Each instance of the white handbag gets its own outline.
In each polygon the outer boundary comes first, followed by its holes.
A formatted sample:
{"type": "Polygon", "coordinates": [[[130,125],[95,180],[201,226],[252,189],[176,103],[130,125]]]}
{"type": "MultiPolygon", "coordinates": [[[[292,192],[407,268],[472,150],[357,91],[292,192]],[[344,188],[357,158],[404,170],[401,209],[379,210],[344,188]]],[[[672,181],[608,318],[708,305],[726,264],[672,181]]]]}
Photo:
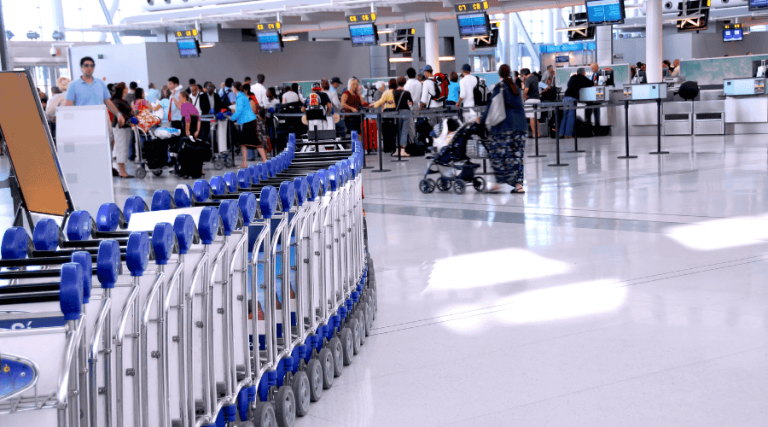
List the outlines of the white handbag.
{"type": "Polygon", "coordinates": [[[492,100],[488,115],[487,115],[485,123],[487,128],[493,127],[504,121],[506,117],[505,101],[502,88],[497,95],[492,98],[492,100]]]}

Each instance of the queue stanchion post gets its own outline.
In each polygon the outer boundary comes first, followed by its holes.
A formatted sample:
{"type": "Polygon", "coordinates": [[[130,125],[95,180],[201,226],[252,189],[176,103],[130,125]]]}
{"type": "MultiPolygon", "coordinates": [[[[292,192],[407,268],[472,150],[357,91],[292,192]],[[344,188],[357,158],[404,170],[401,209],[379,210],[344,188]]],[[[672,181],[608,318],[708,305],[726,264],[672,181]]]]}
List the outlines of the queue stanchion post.
{"type": "MultiPolygon", "coordinates": [[[[575,128],[574,129],[574,135],[573,133],[574,141],[574,149],[566,152],[570,153],[583,153],[586,151],[584,150],[579,150],[578,143],[578,134],[575,128]]],[[[585,118],[586,116],[586,111],[589,107],[588,105],[585,109],[585,118]]]]}
{"type": "Polygon", "coordinates": [[[378,138],[377,149],[379,161],[379,169],[371,171],[377,173],[389,172],[392,171],[387,169],[383,169],[383,156],[381,139],[382,135],[381,122],[381,114],[377,113],[376,117],[378,138]]]}
{"type": "Polygon", "coordinates": [[[661,99],[656,99],[657,107],[657,151],[648,153],[652,155],[656,155],[669,154],[669,151],[662,151],[661,146],[661,134],[662,130],[661,119],[661,99]]]}
{"type": "MultiPolygon", "coordinates": [[[[561,163],[560,158],[560,139],[559,130],[556,129],[556,163],[547,165],[553,167],[562,167],[567,166],[569,164],[561,163]]],[[[560,107],[556,105],[555,110],[556,117],[559,117],[560,107]]],[[[562,119],[565,119],[564,115],[562,119]]]]}
{"type": "Polygon", "coordinates": [[[625,155],[616,157],[619,159],[633,159],[638,157],[629,155],[629,121],[628,123],[629,115],[629,100],[625,100],[624,104],[625,110],[625,155]]]}
{"type": "MultiPolygon", "coordinates": [[[[534,133],[535,145],[535,155],[529,155],[528,158],[539,158],[547,156],[539,153],[539,129],[536,129],[534,133]]],[[[535,123],[537,127],[539,127],[538,116],[538,108],[537,104],[532,104],[534,109],[534,113],[535,123]]]]}

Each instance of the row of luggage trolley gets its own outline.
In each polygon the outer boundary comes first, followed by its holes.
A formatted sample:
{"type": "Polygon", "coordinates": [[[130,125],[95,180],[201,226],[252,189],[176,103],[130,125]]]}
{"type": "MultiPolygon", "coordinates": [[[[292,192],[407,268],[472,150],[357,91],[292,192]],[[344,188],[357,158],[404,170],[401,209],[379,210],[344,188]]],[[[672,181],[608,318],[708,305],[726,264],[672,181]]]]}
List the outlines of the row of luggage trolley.
{"type": "Polygon", "coordinates": [[[354,136],[352,150],[326,153],[298,154],[293,136],[284,152],[266,163],[178,187],[174,191],[156,190],[149,205],[139,196],[128,197],[123,209],[112,203],[103,204],[93,218],[87,211],[76,211],[63,220],[61,228],[53,219],[40,219],[30,236],[23,227],[10,228],[2,235],[0,290],[0,426],[114,427],[133,426],[292,426],[352,362],[368,335],[376,312],[376,290],[362,207],[362,145],[354,136]]]}

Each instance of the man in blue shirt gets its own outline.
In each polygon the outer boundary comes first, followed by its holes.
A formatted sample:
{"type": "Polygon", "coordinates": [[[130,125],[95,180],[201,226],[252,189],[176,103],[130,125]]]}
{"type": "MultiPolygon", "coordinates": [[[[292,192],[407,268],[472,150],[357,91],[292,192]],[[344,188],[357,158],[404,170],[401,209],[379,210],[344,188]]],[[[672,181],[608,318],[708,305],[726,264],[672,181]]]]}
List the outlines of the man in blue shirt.
{"type": "Polygon", "coordinates": [[[149,103],[154,104],[159,98],[159,92],[156,88],[154,83],[150,83],[149,85],[149,89],[146,94],[145,98],[149,103]]]}
{"type": "Polygon", "coordinates": [[[69,84],[66,95],[66,106],[77,106],[98,105],[105,104],[109,110],[117,119],[120,126],[125,124],[124,118],[110,99],[110,95],[103,81],[93,78],[93,74],[95,67],[95,61],[90,57],[86,56],[81,59],[80,63],[82,74],[81,78],[73,81],[69,84]]]}
{"type": "Polygon", "coordinates": [[[172,127],[176,129],[182,130],[181,104],[178,97],[179,95],[179,79],[175,76],[169,78],[167,86],[171,93],[168,116],[163,119],[170,122],[172,127]]]}

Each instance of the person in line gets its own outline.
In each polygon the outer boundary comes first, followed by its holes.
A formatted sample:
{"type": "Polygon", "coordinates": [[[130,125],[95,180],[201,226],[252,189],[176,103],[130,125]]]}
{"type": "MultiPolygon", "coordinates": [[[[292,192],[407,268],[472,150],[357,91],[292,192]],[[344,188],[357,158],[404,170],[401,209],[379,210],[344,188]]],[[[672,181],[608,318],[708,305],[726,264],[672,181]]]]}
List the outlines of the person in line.
{"type": "Polygon", "coordinates": [[[455,71],[451,73],[449,79],[449,86],[448,88],[449,92],[447,97],[445,101],[445,106],[456,106],[459,101],[460,88],[458,75],[455,71]]]}
{"type": "Polygon", "coordinates": [[[299,95],[293,90],[291,86],[285,86],[284,91],[282,97],[282,104],[289,104],[301,102],[299,95]]]}
{"type": "Polygon", "coordinates": [[[178,78],[174,76],[171,76],[168,81],[169,98],[168,109],[166,118],[172,127],[179,130],[182,130],[182,122],[180,109],[181,105],[179,97],[179,93],[181,92],[178,78]]]}
{"type": "MultiPolygon", "coordinates": [[[[164,109],[163,108],[162,105],[153,105],[148,102],[145,98],[144,92],[142,88],[137,88],[134,94],[134,100],[131,104],[132,109],[134,117],[138,117],[142,115],[145,110],[152,112],[164,109]]],[[[149,129],[147,128],[145,131],[149,129]]]]}
{"type": "Polygon", "coordinates": [[[206,114],[216,114],[220,112],[226,108],[218,93],[216,91],[215,85],[211,82],[207,82],[205,87],[205,91],[204,95],[200,101],[201,110],[206,114]]]}
{"type": "Polygon", "coordinates": [[[464,110],[463,118],[466,122],[474,120],[477,118],[477,114],[474,108],[475,106],[474,91],[479,82],[477,77],[471,74],[471,68],[469,64],[464,64],[461,71],[462,75],[460,83],[460,94],[458,103],[464,110]]]}
{"type": "MultiPolygon", "coordinates": [[[[200,99],[202,96],[199,86],[196,84],[194,84],[189,87],[190,90],[188,98],[190,103],[195,106],[195,107],[198,112],[198,117],[204,114],[200,104],[200,99]]],[[[205,113],[208,114],[207,110],[205,113]]]]}
{"type": "Polygon", "coordinates": [[[298,96],[299,102],[304,103],[305,99],[300,92],[298,83],[292,83],[291,86],[291,90],[298,96]]]}
{"type": "Polygon", "coordinates": [[[236,102],[236,96],[232,90],[232,86],[235,81],[230,77],[225,80],[226,81],[222,84],[222,88],[219,92],[219,95],[225,108],[228,107],[236,102]]]}
{"type": "MultiPolygon", "coordinates": [[[[359,94],[359,81],[356,79],[350,79],[347,90],[343,92],[341,102],[343,112],[352,113],[359,113],[363,104],[361,96],[359,94]]],[[[348,115],[344,117],[346,128],[348,132],[355,131],[360,135],[361,129],[361,120],[360,116],[352,115],[348,115]]]]}
{"type": "MultiPolygon", "coordinates": [[[[563,101],[565,107],[574,107],[578,104],[579,98],[579,93],[582,88],[590,87],[594,86],[593,82],[585,75],[586,72],[584,68],[578,68],[576,74],[569,79],[563,101]]],[[[559,130],[561,137],[568,138],[572,138],[576,119],[576,109],[568,109],[564,114],[559,130]]]]}
{"type": "MultiPolygon", "coordinates": [[[[410,93],[410,97],[413,101],[412,111],[418,110],[420,106],[422,83],[417,78],[417,73],[414,68],[410,67],[406,72],[408,78],[403,89],[410,93]]],[[[416,129],[414,120],[408,120],[408,134],[411,140],[416,140],[416,129]]]]}
{"type": "MultiPolygon", "coordinates": [[[[242,84],[242,90],[248,98],[250,103],[251,108],[254,114],[258,114],[259,108],[259,104],[257,100],[255,95],[251,91],[250,84],[242,84]]],[[[251,148],[247,149],[248,161],[256,161],[256,154],[254,149],[251,148]]]]}
{"type": "Polygon", "coordinates": [[[93,74],[95,67],[95,61],[90,57],[86,56],[81,59],[80,64],[82,74],[80,78],[71,82],[68,86],[66,94],[66,106],[98,105],[105,104],[110,112],[117,118],[120,125],[124,125],[124,118],[114,104],[107,88],[102,80],[94,79],[93,74]]]}
{"type": "Polygon", "coordinates": [[[436,93],[435,82],[433,78],[433,69],[431,65],[427,64],[423,70],[424,75],[426,79],[422,85],[421,104],[420,109],[439,108],[443,108],[443,102],[434,100],[436,93]]]}
{"type": "Polygon", "coordinates": [[[328,94],[331,99],[333,105],[336,112],[340,112],[341,108],[340,95],[338,89],[341,85],[341,81],[339,77],[333,77],[330,81],[330,86],[328,90],[328,94]]]}
{"type": "Polygon", "coordinates": [[[248,84],[250,86],[252,82],[251,77],[247,76],[243,79],[242,85],[248,84]]]}
{"type": "Polygon", "coordinates": [[[191,77],[188,81],[188,86],[185,90],[186,93],[190,95],[191,91],[192,86],[196,85],[196,79],[192,78],[191,77]]]}
{"type": "MultiPolygon", "coordinates": [[[[381,92],[381,95],[377,101],[373,102],[370,106],[373,110],[384,112],[394,112],[396,107],[394,96],[394,91],[397,87],[397,83],[396,79],[389,79],[387,90],[381,92]]],[[[397,133],[392,131],[396,128],[396,119],[392,118],[382,118],[381,122],[382,126],[382,135],[384,142],[383,151],[391,153],[395,151],[395,140],[397,137],[397,133]]],[[[376,84],[380,87],[377,91],[381,91],[383,87],[377,84],[383,82],[379,82],[376,84]]]]}
{"type": "Polygon", "coordinates": [[[522,89],[522,80],[518,71],[514,71],[514,80],[519,89],[522,89]]]}
{"type": "MultiPolygon", "coordinates": [[[[413,105],[413,100],[410,93],[405,88],[407,81],[403,75],[397,78],[397,88],[394,92],[394,99],[396,107],[396,111],[410,111],[413,105]]],[[[406,151],[406,147],[408,146],[409,127],[409,123],[413,123],[413,119],[404,117],[399,120],[399,132],[400,152],[393,155],[397,156],[398,154],[402,157],[411,157],[406,151]]]]}
{"type": "Polygon", "coordinates": [[[490,135],[489,154],[494,172],[496,183],[489,191],[494,192],[499,190],[499,183],[509,184],[513,187],[511,194],[524,194],[524,160],[525,136],[527,127],[524,110],[518,87],[511,77],[511,71],[508,65],[502,64],[498,72],[501,82],[494,87],[491,99],[482,117],[476,120],[481,123],[485,123],[495,97],[502,95],[506,114],[505,119],[489,130],[490,135]]]}
{"type": "Polygon", "coordinates": [[[133,176],[128,174],[125,169],[125,165],[128,161],[129,151],[129,145],[131,142],[132,131],[131,130],[130,119],[133,115],[131,107],[124,99],[127,94],[126,86],[122,84],[118,84],[114,86],[114,93],[111,98],[112,101],[119,113],[115,115],[116,119],[112,124],[114,140],[113,153],[113,158],[118,165],[120,178],[133,178],[133,176]]]}
{"type": "Polygon", "coordinates": [[[138,85],[135,81],[131,81],[128,86],[129,90],[125,97],[126,102],[130,104],[132,104],[135,99],[135,91],[138,87],[138,85]]]}
{"type": "Polygon", "coordinates": [[[255,85],[251,84],[251,92],[254,94],[259,105],[263,107],[267,105],[267,89],[264,85],[265,79],[265,74],[257,74],[257,81],[255,85]]]}
{"type": "Polygon", "coordinates": [[[235,106],[235,111],[230,120],[235,121],[242,126],[241,139],[242,162],[238,167],[243,168],[248,168],[247,157],[247,148],[253,148],[257,149],[263,162],[267,161],[265,151],[258,138],[257,131],[256,115],[254,114],[250,104],[250,100],[243,91],[242,83],[236,81],[232,86],[236,101],[235,106]]]}
{"type": "MultiPolygon", "coordinates": [[[[523,97],[525,104],[531,105],[534,109],[539,106],[534,104],[541,104],[539,89],[539,79],[527,68],[523,68],[521,72],[524,83],[523,97]]],[[[529,118],[530,126],[532,131],[531,135],[538,138],[539,134],[538,124],[535,117],[536,115],[533,109],[530,111],[527,111],[525,116],[529,118]]]]}
{"type": "Polygon", "coordinates": [[[419,73],[417,76],[417,80],[423,85],[423,84],[425,81],[427,79],[423,73],[419,73]]]}
{"type": "Polygon", "coordinates": [[[341,111],[341,103],[335,91],[327,79],[322,79],[320,83],[324,93],[327,95],[331,102],[333,109],[333,111],[337,113],[341,111]]]}
{"type": "Polygon", "coordinates": [[[57,86],[52,88],[53,95],[48,102],[46,106],[46,114],[48,121],[52,124],[51,129],[51,133],[55,136],[55,131],[56,109],[60,106],[66,105],[66,94],[70,80],[69,78],[62,76],[57,81],[57,86]],[[57,88],[58,92],[53,91],[57,88]]]}
{"type": "Polygon", "coordinates": [[[154,83],[150,83],[148,87],[149,88],[146,94],[145,99],[151,104],[155,104],[158,100],[160,98],[160,94],[156,87],[154,83]]]}
{"type": "MultiPolygon", "coordinates": [[[[181,106],[180,110],[184,125],[181,131],[183,137],[193,137],[198,140],[201,129],[201,125],[200,114],[196,106],[191,101],[190,95],[183,91],[179,95],[181,106]]],[[[192,87],[198,87],[194,83],[192,87]]]]}
{"type": "Polygon", "coordinates": [[[267,109],[272,109],[278,105],[280,104],[280,100],[275,96],[275,93],[274,88],[268,88],[266,98],[267,96],[267,101],[265,105],[266,110],[267,109]]]}

